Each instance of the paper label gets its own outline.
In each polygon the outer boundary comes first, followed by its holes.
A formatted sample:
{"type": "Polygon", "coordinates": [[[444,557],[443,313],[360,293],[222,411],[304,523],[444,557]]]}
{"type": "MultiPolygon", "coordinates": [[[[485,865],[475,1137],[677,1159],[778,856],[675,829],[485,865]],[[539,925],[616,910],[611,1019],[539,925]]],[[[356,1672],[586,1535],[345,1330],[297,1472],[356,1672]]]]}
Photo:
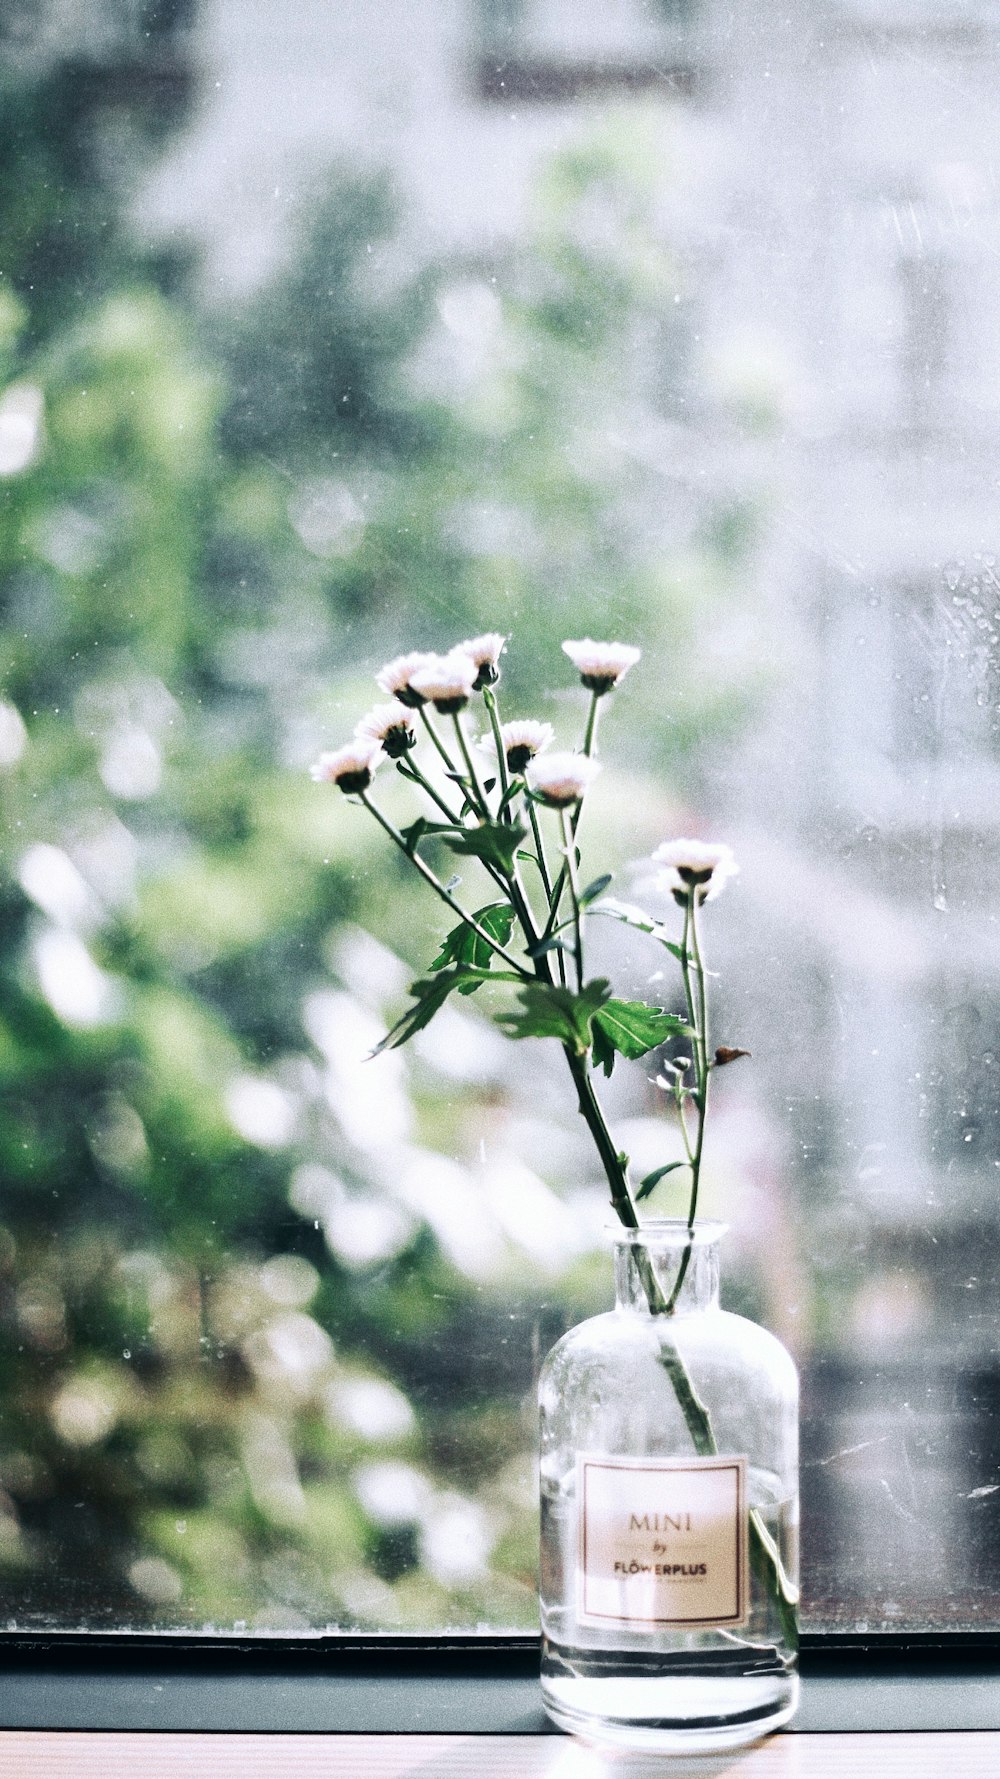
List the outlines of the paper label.
{"type": "Polygon", "coordinates": [[[685,1627],[733,1626],[745,1623],[748,1613],[746,1457],[723,1456],[677,1460],[579,1453],[576,1461],[579,1540],[577,1568],[577,1616],[582,1624],[685,1627]]]}

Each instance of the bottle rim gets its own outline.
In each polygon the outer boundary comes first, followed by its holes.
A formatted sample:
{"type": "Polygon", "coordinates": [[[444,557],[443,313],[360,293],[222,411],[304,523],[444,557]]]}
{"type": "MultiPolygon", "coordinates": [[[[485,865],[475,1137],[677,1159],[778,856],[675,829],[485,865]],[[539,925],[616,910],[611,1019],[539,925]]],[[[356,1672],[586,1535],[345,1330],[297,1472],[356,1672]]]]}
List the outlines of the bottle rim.
{"type": "Polygon", "coordinates": [[[693,1229],[684,1218],[654,1218],[644,1222],[635,1230],[619,1223],[605,1224],[605,1233],[612,1244],[628,1248],[651,1247],[670,1249],[681,1249],[686,1247],[703,1248],[718,1242],[728,1232],[729,1224],[715,1219],[696,1219],[693,1229]]]}

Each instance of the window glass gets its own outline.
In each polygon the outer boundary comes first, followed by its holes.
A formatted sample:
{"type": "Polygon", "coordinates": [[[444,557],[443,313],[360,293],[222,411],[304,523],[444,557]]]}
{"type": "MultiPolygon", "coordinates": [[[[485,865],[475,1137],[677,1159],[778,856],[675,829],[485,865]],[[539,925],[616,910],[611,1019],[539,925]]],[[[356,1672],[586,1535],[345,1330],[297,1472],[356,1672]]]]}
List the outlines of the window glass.
{"type": "MultiPolygon", "coordinates": [[[[328,5],[325,0],[12,0],[0,20],[0,1561],[9,1627],[416,1631],[531,1629],[537,1620],[533,1378],[561,1331],[610,1301],[606,1197],[555,1046],[507,1043],[479,999],[457,1000],[407,1046],[368,1060],[448,926],[360,810],[308,777],[311,760],[350,737],[390,656],[507,631],[502,714],[538,716],[574,746],[587,705],[559,648],[565,637],[610,636],[644,648],[606,717],[583,861],[634,895],[639,860],[687,831],[733,843],[742,872],[707,921],[718,1039],[753,1053],[718,1084],[703,1209],[729,1221],[726,1302],[776,1329],[803,1368],[804,1611],[810,1629],[996,1625],[1000,1570],[994,1234],[1000,1161],[1000,970],[995,891],[998,794],[998,217],[993,160],[1000,51],[992,8],[964,0],[843,0],[773,9],[693,0],[328,5]]],[[[648,1061],[618,1070],[604,1093],[614,1134],[645,1173],[677,1142],[648,1061]]],[[[646,939],[607,923],[592,935],[594,963],[639,997],[659,981],[646,939]]],[[[420,811],[401,781],[384,793],[398,822],[420,811]]],[[[668,1177],[650,1208],[682,1209],[668,1177]]]]}

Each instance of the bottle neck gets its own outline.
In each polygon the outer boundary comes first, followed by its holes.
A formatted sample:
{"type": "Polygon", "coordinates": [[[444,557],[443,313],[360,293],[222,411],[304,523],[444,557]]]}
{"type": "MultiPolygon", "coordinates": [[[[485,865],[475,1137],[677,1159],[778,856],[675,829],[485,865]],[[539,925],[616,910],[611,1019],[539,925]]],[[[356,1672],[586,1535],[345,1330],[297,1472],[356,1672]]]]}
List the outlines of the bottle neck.
{"type": "Polygon", "coordinates": [[[725,1226],[715,1223],[697,1223],[691,1238],[684,1222],[663,1221],[645,1224],[641,1230],[614,1231],[614,1261],[616,1308],[641,1314],[660,1313],[672,1303],[672,1314],[679,1315],[719,1307],[719,1248],[725,1226]]]}

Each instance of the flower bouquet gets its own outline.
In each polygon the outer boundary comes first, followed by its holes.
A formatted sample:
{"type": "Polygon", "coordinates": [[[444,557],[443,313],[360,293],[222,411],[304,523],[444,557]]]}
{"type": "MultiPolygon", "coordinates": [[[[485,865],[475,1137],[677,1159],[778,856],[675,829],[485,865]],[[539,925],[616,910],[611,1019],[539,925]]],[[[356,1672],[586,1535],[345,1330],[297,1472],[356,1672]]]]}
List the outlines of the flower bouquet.
{"type": "Polygon", "coordinates": [[[377,1048],[397,1048],[426,1026],[454,993],[471,996],[487,983],[508,986],[511,1003],[493,1017],[511,1039],[552,1038],[562,1049],[577,1101],[606,1177],[615,1218],[617,1311],[572,1329],[547,1359],[541,1380],[543,1694],[555,1720],[599,1740],[662,1748],[710,1748],[744,1741],[788,1719],[796,1701],[797,1398],[794,1366],[771,1334],[718,1309],[718,1227],[696,1219],[710,1091],[713,1075],[748,1052],[711,1043],[701,915],[737,870],[729,847],[684,839],[665,842],[652,853],[658,885],[679,907],[678,931],[633,904],[609,898],[610,874],[582,884],[578,838],[588,792],[601,767],[596,750],[602,704],[641,658],[638,647],[583,639],[562,644],[590,698],[579,749],[555,750],[553,726],[531,718],[502,722],[497,692],[506,637],[490,632],[442,654],[408,653],[387,664],[376,682],[390,700],[360,719],[352,742],[319,758],[312,775],[335,785],[372,817],[455,919],[427,973],[412,984],[410,1003],[377,1048]],[[634,1181],[599,1103],[597,1077],[659,1050],[658,1081],[680,1132],[683,1153],[634,1181]],[[677,965],[680,1010],[615,996],[609,980],[586,973],[586,933],[594,917],[622,921],[665,950],[677,965]],[[477,862],[493,885],[493,899],[473,909],[459,901],[460,878],[436,871],[423,848],[477,862]],[[390,764],[414,788],[420,812],[400,829],[375,799],[375,775],[390,764]],[[642,1220],[639,1208],[666,1175],[682,1169],[688,1177],[686,1218],[642,1220]],[[467,724],[476,700],[487,720],[478,739],[467,724]]]}

